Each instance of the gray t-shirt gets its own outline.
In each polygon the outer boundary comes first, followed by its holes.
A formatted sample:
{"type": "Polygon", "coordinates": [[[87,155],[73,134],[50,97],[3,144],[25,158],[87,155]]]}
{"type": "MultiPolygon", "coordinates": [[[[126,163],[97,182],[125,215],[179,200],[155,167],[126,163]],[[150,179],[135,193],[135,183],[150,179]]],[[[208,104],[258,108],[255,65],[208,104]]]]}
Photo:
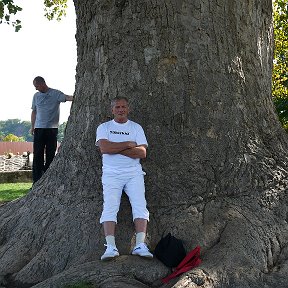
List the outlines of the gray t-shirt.
{"type": "Polygon", "coordinates": [[[66,97],[64,93],[60,91],[55,89],[50,88],[46,93],[39,92],[35,93],[33,98],[32,105],[32,111],[36,111],[36,115],[35,128],[58,128],[60,112],[60,103],[66,101],[66,97]]]}

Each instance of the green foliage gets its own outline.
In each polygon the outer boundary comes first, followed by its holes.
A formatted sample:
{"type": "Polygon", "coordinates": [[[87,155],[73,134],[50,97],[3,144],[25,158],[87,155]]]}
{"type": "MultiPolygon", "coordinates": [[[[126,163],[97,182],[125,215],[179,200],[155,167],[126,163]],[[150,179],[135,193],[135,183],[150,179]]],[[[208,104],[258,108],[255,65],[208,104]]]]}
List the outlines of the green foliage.
{"type": "Polygon", "coordinates": [[[65,16],[66,16],[67,0],[44,0],[45,10],[45,18],[46,16],[48,20],[57,19],[55,20],[60,21],[64,15],[65,16]]]}
{"type": "Polygon", "coordinates": [[[4,184],[0,184],[0,202],[5,202],[17,199],[18,198],[22,197],[27,194],[32,185],[32,183],[2,183],[4,184]]]}
{"type": "MultiPolygon", "coordinates": [[[[288,108],[287,110],[288,104],[288,98],[286,97],[274,97],[273,99],[274,105],[275,103],[276,110],[278,114],[279,119],[284,129],[288,132],[288,108]]],[[[285,95],[284,93],[283,95],[285,95]]]]}
{"type": "MultiPolygon", "coordinates": [[[[14,16],[20,11],[22,11],[22,8],[14,3],[14,0],[0,0],[0,24],[4,23],[7,24],[12,25],[15,29],[16,33],[17,32],[21,29],[21,22],[19,19],[13,20],[14,16]]],[[[60,21],[64,15],[66,17],[67,0],[44,0],[45,12],[45,16],[49,20],[55,19],[58,21],[60,21]]]]}
{"type": "Polygon", "coordinates": [[[12,134],[17,135],[15,136],[19,137],[23,138],[23,141],[27,141],[29,142],[33,141],[33,137],[30,133],[31,123],[30,121],[22,121],[19,119],[11,119],[4,121],[0,121],[0,138],[1,142],[6,140],[3,140],[7,135],[12,134]]]}
{"type": "Polygon", "coordinates": [[[284,128],[288,131],[288,65],[288,5],[287,0],[276,0],[273,2],[274,14],[274,41],[275,45],[274,50],[274,62],[272,80],[272,92],[273,98],[279,118],[284,128]]]}
{"type": "Polygon", "coordinates": [[[13,134],[9,134],[5,136],[2,141],[7,142],[24,142],[24,137],[19,137],[13,134]]]}
{"type": "Polygon", "coordinates": [[[17,12],[21,11],[23,9],[22,8],[16,5],[13,0],[0,0],[0,24],[4,23],[7,24],[12,25],[15,29],[16,33],[17,32],[20,30],[21,26],[21,21],[17,19],[15,20],[13,20],[13,19],[17,12]]]}

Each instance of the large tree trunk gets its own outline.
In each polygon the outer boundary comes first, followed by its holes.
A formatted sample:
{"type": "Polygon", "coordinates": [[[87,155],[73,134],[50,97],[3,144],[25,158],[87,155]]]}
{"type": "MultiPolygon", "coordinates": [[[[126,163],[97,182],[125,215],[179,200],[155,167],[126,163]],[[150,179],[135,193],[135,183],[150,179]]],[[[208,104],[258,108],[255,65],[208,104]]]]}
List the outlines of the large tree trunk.
{"type": "Polygon", "coordinates": [[[0,264],[1,285],[5,287],[62,287],[66,284],[89,280],[98,287],[148,287],[160,285],[158,280],[168,274],[169,270],[156,259],[149,261],[128,256],[133,242],[133,227],[129,202],[125,196],[122,201],[117,228],[116,239],[121,256],[115,262],[103,263],[98,260],[104,249],[104,237],[99,221],[102,208],[101,157],[95,146],[95,130],[98,124],[110,117],[109,101],[116,96],[127,96],[134,107],[130,117],[141,124],[146,132],[149,144],[148,157],[143,166],[147,174],[146,181],[147,199],[151,217],[149,225],[148,240],[152,251],[163,233],[170,232],[184,241],[188,251],[198,245],[202,247],[202,265],[170,283],[168,287],[287,287],[286,278],[288,273],[287,176],[287,137],[278,123],[271,99],[272,35],[272,0],[171,0],[167,1],[97,0],[74,0],[77,16],[78,61],[75,98],[63,145],[48,171],[25,198],[0,207],[0,264]]]}

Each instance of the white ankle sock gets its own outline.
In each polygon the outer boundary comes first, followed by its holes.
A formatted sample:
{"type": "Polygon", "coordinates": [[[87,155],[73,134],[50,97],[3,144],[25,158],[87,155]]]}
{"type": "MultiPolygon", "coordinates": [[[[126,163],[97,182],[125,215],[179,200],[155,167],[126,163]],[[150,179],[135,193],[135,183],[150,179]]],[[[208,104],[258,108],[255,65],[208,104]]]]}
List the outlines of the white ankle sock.
{"type": "Polygon", "coordinates": [[[107,246],[108,245],[115,246],[116,248],[115,240],[115,236],[111,235],[109,235],[105,237],[106,241],[107,246]]]}
{"type": "Polygon", "coordinates": [[[140,244],[140,243],[144,243],[146,235],[146,233],[142,232],[138,232],[136,235],[136,246],[140,244]]]}

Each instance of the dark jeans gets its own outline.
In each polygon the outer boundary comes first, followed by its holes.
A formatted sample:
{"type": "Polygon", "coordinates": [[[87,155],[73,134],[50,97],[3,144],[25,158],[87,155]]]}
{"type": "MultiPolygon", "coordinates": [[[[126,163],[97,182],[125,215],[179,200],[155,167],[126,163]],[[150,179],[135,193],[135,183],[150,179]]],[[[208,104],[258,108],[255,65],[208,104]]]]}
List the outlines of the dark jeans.
{"type": "Polygon", "coordinates": [[[35,128],[34,133],[33,154],[34,152],[33,161],[33,183],[39,180],[44,172],[46,171],[53,160],[57,147],[57,140],[58,128],[35,128]],[[44,152],[47,155],[44,159],[44,152]]]}

